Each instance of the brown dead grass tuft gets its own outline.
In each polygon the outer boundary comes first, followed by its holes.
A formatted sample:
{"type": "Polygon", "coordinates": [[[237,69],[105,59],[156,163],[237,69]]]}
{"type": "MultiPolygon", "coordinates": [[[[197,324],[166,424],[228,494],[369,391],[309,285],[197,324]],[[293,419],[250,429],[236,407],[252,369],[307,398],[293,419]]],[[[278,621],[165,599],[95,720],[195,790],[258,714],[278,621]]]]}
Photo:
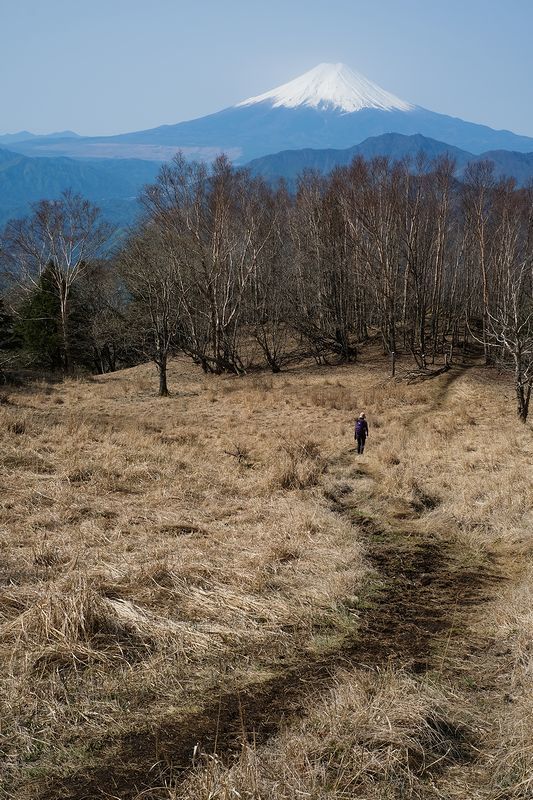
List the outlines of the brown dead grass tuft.
{"type": "Polygon", "coordinates": [[[140,646],[148,647],[152,644],[148,626],[131,615],[121,613],[121,607],[102,597],[89,585],[85,577],[79,573],[73,573],[58,581],[50,584],[44,596],[36,596],[24,611],[0,629],[0,640],[4,645],[10,643],[16,648],[24,646],[27,651],[39,651],[38,662],[43,660],[43,651],[48,659],[54,660],[54,651],[63,655],[69,651],[74,659],[78,646],[82,645],[94,650],[105,650],[109,653],[123,654],[140,646]]]}
{"type": "Polygon", "coordinates": [[[305,489],[316,485],[326,466],[326,462],[321,455],[319,446],[316,441],[308,439],[301,440],[291,439],[283,442],[281,448],[281,456],[279,461],[275,466],[273,470],[271,485],[273,489],[279,488],[284,490],[305,489]]]}
{"type": "Polygon", "coordinates": [[[8,424],[8,431],[16,435],[21,435],[26,433],[26,421],[22,419],[23,420],[17,420],[12,422],[8,424]]]}

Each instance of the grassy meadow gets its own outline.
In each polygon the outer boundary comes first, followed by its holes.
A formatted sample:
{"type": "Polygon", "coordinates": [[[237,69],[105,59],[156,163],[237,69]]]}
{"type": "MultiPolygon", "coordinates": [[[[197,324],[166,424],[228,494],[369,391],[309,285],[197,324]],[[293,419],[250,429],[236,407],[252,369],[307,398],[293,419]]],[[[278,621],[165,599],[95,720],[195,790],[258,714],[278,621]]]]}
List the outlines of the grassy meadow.
{"type": "Polygon", "coordinates": [[[386,362],[364,354],[359,364],[335,367],[304,366],[275,375],[263,373],[240,377],[205,376],[185,359],[175,359],[169,372],[171,398],[155,397],[156,375],[150,365],[91,379],[6,387],[0,398],[0,669],[2,777],[0,797],[21,799],[93,797],[174,800],[397,798],[528,798],[533,790],[533,537],[533,429],[515,419],[512,385],[506,376],[473,364],[424,381],[408,382],[405,364],[391,380],[386,362]],[[354,453],[353,419],[363,409],[371,430],[364,456],[354,453]],[[425,614],[417,623],[418,597],[425,614]]]}

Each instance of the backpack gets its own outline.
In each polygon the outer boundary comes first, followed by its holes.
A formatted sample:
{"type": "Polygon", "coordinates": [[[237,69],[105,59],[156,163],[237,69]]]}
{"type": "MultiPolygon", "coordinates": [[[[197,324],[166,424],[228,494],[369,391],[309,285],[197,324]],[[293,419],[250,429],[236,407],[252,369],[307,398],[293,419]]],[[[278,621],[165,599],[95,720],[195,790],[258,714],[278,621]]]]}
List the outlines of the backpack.
{"type": "Polygon", "coordinates": [[[366,420],[364,419],[357,419],[355,428],[355,432],[356,436],[363,435],[366,433],[366,420]]]}

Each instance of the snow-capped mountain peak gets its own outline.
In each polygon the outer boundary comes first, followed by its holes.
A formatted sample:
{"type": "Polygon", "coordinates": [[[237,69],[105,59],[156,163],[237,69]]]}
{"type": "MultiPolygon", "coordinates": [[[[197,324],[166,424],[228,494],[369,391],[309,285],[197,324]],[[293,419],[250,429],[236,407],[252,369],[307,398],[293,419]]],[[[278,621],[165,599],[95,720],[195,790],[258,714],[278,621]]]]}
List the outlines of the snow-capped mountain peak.
{"type": "Polygon", "coordinates": [[[343,64],[322,63],[295,79],[263,94],[243,100],[236,107],[248,106],[269,101],[273,108],[282,107],[292,108],[303,106],[319,109],[334,109],[348,113],[367,108],[389,111],[396,110],[407,111],[414,110],[414,106],[398,98],[343,64]]]}

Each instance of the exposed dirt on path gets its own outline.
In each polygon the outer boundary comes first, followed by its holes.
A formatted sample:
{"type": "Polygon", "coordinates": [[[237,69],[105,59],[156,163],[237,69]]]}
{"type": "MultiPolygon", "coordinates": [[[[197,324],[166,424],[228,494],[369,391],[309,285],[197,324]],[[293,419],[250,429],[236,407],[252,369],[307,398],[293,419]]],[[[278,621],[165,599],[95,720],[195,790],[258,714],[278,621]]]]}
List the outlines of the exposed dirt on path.
{"type": "MultiPolygon", "coordinates": [[[[417,526],[417,516],[386,525],[362,513],[355,486],[360,479],[373,480],[363,467],[354,474],[354,453],[346,450],[330,468],[329,473],[333,483],[325,497],[332,510],[352,522],[354,533],[364,541],[367,560],[372,567],[366,586],[353,588],[360,595],[350,611],[354,624],[334,648],[318,655],[311,649],[302,651],[298,661],[290,664],[269,664],[272,677],[238,691],[221,695],[200,710],[127,735],[121,739],[100,743],[93,768],[54,782],[38,794],[39,800],[110,798],[132,799],[162,782],[162,777],[171,773],[175,779],[190,770],[195,749],[229,758],[238,751],[244,737],[253,735],[256,745],[266,741],[289,719],[301,715],[304,699],[328,689],[339,666],[373,669],[391,665],[419,675],[429,670],[450,671],[448,652],[460,647],[463,657],[480,646],[468,633],[469,624],[500,575],[492,565],[470,552],[452,535],[429,534],[417,526]]],[[[449,738],[449,745],[439,763],[439,769],[475,758],[475,743],[451,720],[436,721],[441,736],[449,738]]],[[[442,378],[444,395],[459,375],[454,372],[442,378]]]]}
{"type": "MultiPolygon", "coordinates": [[[[241,692],[224,695],[200,711],[168,723],[157,729],[131,733],[119,742],[109,743],[114,755],[96,768],[56,783],[39,796],[46,799],[119,797],[128,800],[159,783],[159,776],[171,769],[174,777],[189,768],[196,747],[205,752],[216,752],[223,758],[238,750],[244,736],[253,734],[257,745],[277,732],[283,721],[298,714],[304,697],[327,689],[336,667],[376,668],[391,664],[418,673],[441,666],[444,658],[443,649],[455,639],[464,635],[470,608],[483,600],[489,583],[497,577],[486,566],[464,564],[464,555],[447,542],[378,531],[369,523],[363,524],[369,559],[375,569],[375,583],[367,589],[367,608],[361,615],[359,628],[344,640],[338,649],[319,659],[303,652],[301,662],[288,667],[269,681],[249,686],[241,692]]],[[[472,749],[467,739],[450,721],[443,721],[451,741],[448,760],[468,759],[472,749]]],[[[351,513],[339,504],[338,513],[351,513]]],[[[440,770],[449,762],[440,762],[440,770]]]]}
{"type": "MultiPolygon", "coordinates": [[[[456,639],[464,636],[470,609],[483,600],[489,584],[497,577],[486,566],[465,564],[464,553],[447,541],[421,538],[411,533],[395,531],[385,534],[368,521],[358,520],[358,530],[362,527],[375,575],[365,592],[366,609],[360,612],[359,626],[337,649],[320,658],[303,652],[302,661],[287,667],[270,680],[248,687],[241,692],[224,695],[198,712],[169,722],[155,730],[148,729],[129,734],[119,742],[110,742],[111,757],[94,769],[56,783],[40,796],[46,799],[115,797],[132,798],[160,782],[159,776],[171,769],[174,776],[189,769],[195,748],[225,756],[237,751],[244,736],[253,734],[255,743],[260,743],[277,732],[284,721],[299,714],[304,699],[327,688],[337,667],[373,668],[394,665],[418,674],[443,665],[446,648],[456,639]]],[[[447,720],[452,745],[449,750],[449,759],[468,758],[471,752],[469,741],[447,720]]],[[[338,501],[338,513],[351,514],[351,510],[338,501]]]]}

